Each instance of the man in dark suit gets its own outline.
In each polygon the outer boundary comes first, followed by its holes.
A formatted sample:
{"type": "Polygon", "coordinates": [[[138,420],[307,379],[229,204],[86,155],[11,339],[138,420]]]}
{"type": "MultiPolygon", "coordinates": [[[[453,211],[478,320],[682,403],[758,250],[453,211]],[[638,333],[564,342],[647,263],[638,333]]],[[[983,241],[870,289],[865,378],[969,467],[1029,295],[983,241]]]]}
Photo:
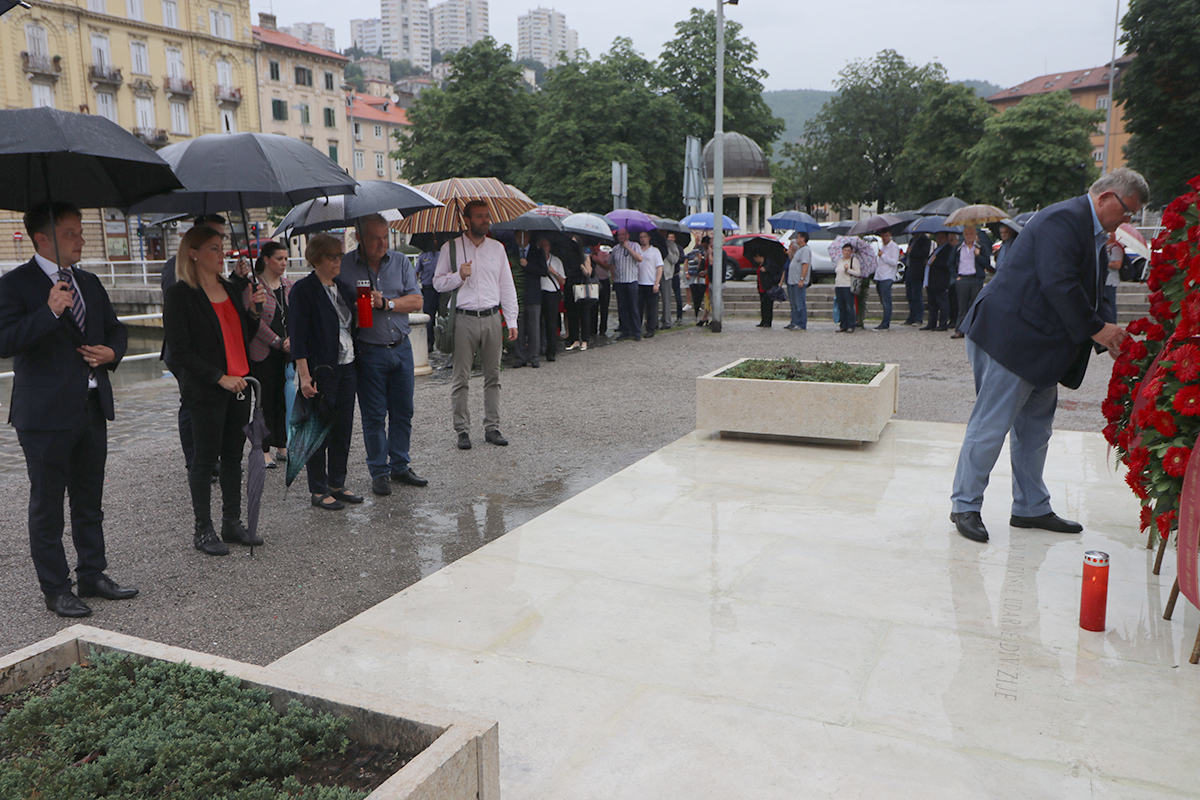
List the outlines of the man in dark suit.
{"type": "Polygon", "coordinates": [[[909,308],[908,318],[902,324],[909,325],[921,325],[924,320],[924,307],[922,295],[927,263],[931,248],[931,242],[926,234],[920,233],[914,236],[909,244],[906,256],[906,266],[904,279],[906,295],[909,308]]]}
{"type": "Polygon", "coordinates": [[[517,230],[514,245],[509,248],[508,255],[514,273],[523,275],[522,292],[520,298],[522,304],[518,322],[518,335],[515,345],[515,360],[512,368],[528,366],[537,369],[540,365],[539,358],[541,354],[542,324],[541,306],[542,300],[541,278],[548,276],[545,254],[538,248],[531,246],[529,232],[517,230]]]}
{"type": "Polygon", "coordinates": [[[106,421],[114,418],[113,394],[108,372],[116,367],[126,350],[128,333],[115,314],[103,286],[94,275],[72,267],[81,256],[84,243],[80,210],[63,202],[32,207],[23,219],[36,251],[32,260],[0,277],[0,357],[14,358],[14,377],[9,421],[16,429],[25,456],[30,484],[29,527],[31,553],[47,608],[64,617],[86,617],[92,610],[79,597],[126,599],[138,594],[135,588],[122,588],[108,577],[102,522],[102,497],[107,449],[106,421]],[[74,594],[62,539],[64,530],[63,493],[69,495],[72,536],[77,556],[78,596],[74,594]]]}
{"type": "Polygon", "coordinates": [[[951,279],[951,266],[955,245],[952,234],[945,232],[937,232],[936,237],[937,247],[929,259],[927,269],[927,289],[929,304],[929,323],[920,330],[944,331],[948,329],[950,316],[949,295],[951,279]]]}
{"type": "Polygon", "coordinates": [[[1017,239],[997,276],[985,287],[963,321],[967,351],[974,373],[977,396],[960,453],[954,480],[951,518],[960,534],[975,541],[987,542],[988,534],[980,513],[988,476],[1009,433],[1013,480],[1013,501],[1010,526],[1068,533],[1082,532],[1080,524],[1055,515],[1042,475],[1057,401],[1057,383],[1073,389],[1081,385],[1093,347],[1115,354],[1127,333],[1120,326],[1104,321],[1104,265],[1099,254],[1109,233],[1133,216],[1147,200],[1150,190],[1141,175],[1124,167],[1097,180],[1086,194],[1041,210],[1017,239]]]}

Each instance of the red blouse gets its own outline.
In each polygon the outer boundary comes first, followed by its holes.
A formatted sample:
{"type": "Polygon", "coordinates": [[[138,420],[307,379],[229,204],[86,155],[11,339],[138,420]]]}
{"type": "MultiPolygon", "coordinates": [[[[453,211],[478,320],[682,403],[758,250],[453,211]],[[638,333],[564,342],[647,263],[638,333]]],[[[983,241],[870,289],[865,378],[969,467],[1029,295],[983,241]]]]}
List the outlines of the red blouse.
{"type": "Polygon", "coordinates": [[[238,313],[231,299],[228,298],[222,302],[212,304],[219,320],[223,339],[227,366],[226,374],[238,377],[246,377],[249,373],[249,369],[243,333],[242,322],[238,313]]]}

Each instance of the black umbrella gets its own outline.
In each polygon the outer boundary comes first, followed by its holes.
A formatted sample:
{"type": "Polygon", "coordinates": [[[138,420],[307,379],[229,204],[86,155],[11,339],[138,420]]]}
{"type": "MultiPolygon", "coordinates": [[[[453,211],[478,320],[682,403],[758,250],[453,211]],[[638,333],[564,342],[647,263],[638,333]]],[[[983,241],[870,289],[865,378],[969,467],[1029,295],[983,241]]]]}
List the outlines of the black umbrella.
{"type": "Polygon", "coordinates": [[[45,107],[0,111],[0,196],[0,208],[21,211],[51,199],[68,201],[81,208],[113,207],[125,208],[147,197],[182,187],[169,164],[153,150],[124,129],[100,116],[73,113],[45,107]]]}
{"type": "Polygon", "coordinates": [[[782,265],[787,259],[787,250],[781,242],[773,237],[761,236],[755,236],[744,241],[743,248],[743,256],[752,263],[755,255],[763,255],[765,265],[782,265]]]}
{"type": "Polygon", "coordinates": [[[255,540],[260,512],[261,498],[265,483],[266,467],[262,454],[262,443],[269,431],[265,422],[262,406],[262,388],[260,382],[252,377],[245,377],[246,381],[253,390],[254,403],[249,422],[242,428],[250,444],[246,489],[247,505],[247,528],[250,540],[255,540]]]}
{"type": "Polygon", "coordinates": [[[968,205],[969,204],[964,201],[952,195],[932,201],[918,209],[915,213],[925,216],[939,215],[943,216],[947,216],[955,211],[968,205]]]}
{"type": "Polygon", "coordinates": [[[962,227],[948,227],[944,225],[946,217],[939,215],[937,216],[925,216],[913,222],[906,228],[906,232],[911,233],[927,233],[931,234],[942,233],[962,233],[962,227]]]}
{"type": "Polygon", "coordinates": [[[654,216],[653,218],[658,226],[657,230],[663,235],[664,239],[667,233],[673,233],[675,236],[675,241],[681,250],[685,250],[691,245],[693,237],[691,230],[678,221],[670,218],[665,218],[654,216]]]}
{"type": "Polygon", "coordinates": [[[843,235],[848,234],[849,230],[855,225],[854,221],[846,220],[848,221],[839,221],[827,227],[826,230],[835,235],[843,235]]]}
{"type": "Polygon", "coordinates": [[[31,8],[30,4],[24,0],[0,0],[0,16],[18,6],[27,9],[31,8]]]}
{"type": "Polygon", "coordinates": [[[491,226],[491,230],[498,231],[525,231],[529,232],[540,231],[548,231],[559,232],[563,231],[563,225],[559,218],[529,211],[511,220],[497,223],[491,226]]]}
{"type": "Polygon", "coordinates": [[[1013,220],[1023,226],[1027,224],[1039,212],[1035,211],[1028,212],[1024,212],[1013,218],[1013,220]]]}
{"type": "Polygon", "coordinates": [[[891,230],[893,233],[902,232],[912,218],[906,219],[897,214],[887,214],[875,215],[854,224],[848,231],[848,235],[859,235],[887,230],[891,230]]]}
{"type": "MultiPolygon", "coordinates": [[[[288,237],[319,232],[353,225],[358,218],[368,215],[393,211],[403,215],[430,208],[444,206],[442,202],[418,189],[390,181],[362,181],[350,194],[321,197],[308,200],[292,208],[279,224],[278,229],[288,237]]],[[[392,221],[398,221],[402,217],[396,216],[392,221]]]]}

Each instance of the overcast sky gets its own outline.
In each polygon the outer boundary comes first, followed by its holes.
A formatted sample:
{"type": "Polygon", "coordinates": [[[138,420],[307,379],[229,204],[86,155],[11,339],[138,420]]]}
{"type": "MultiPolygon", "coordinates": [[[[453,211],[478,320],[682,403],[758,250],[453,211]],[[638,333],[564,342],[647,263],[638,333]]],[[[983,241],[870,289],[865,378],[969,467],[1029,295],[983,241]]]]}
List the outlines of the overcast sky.
{"type": "MultiPolygon", "coordinates": [[[[828,90],[847,61],[869,58],[882,49],[893,49],[918,66],[936,60],[945,66],[951,80],[985,80],[1005,88],[1047,73],[1100,66],[1111,58],[1114,20],[1118,8],[1113,0],[1007,0],[854,0],[850,2],[813,2],[809,0],[744,0],[738,5],[725,5],[727,18],[738,21],[760,52],[758,66],[770,73],[764,85],[770,90],[810,88],[828,90]]],[[[689,17],[690,9],[702,4],[677,0],[558,0],[545,4],[565,14],[569,26],[579,32],[579,42],[593,58],[608,50],[616,36],[630,36],[640,53],[657,59],[664,43],[674,37],[674,23],[689,17]]],[[[339,49],[349,45],[349,19],[379,17],[379,0],[251,0],[252,13],[274,9],[280,24],[321,21],[335,27],[339,49]]],[[[490,32],[495,39],[516,49],[517,17],[540,5],[526,0],[491,0],[489,4],[490,32]]],[[[1127,9],[1129,0],[1120,0],[1122,15],[1127,9]]],[[[715,1],[701,7],[715,10],[715,1]]]]}

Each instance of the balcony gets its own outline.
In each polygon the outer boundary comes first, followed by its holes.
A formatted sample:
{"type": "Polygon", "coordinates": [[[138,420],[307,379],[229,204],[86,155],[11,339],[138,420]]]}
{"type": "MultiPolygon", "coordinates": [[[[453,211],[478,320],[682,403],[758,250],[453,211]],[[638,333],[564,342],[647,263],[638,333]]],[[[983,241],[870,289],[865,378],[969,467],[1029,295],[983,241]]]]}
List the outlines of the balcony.
{"type": "Polygon", "coordinates": [[[94,88],[100,85],[106,85],[119,87],[123,82],[123,77],[121,69],[107,65],[99,64],[93,64],[89,66],[88,77],[94,88]]]}
{"type": "Polygon", "coordinates": [[[53,57],[39,54],[33,54],[21,51],[22,68],[30,78],[37,77],[48,77],[56,81],[61,73],[61,58],[57,56],[53,57]]]}
{"type": "Polygon", "coordinates": [[[193,81],[185,78],[168,76],[163,78],[163,84],[165,91],[169,94],[189,98],[194,94],[195,90],[193,81]]]}
{"type": "Polygon", "coordinates": [[[134,135],[150,146],[155,147],[162,147],[169,143],[168,131],[164,129],[136,127],[133,130],[134,135]]]}
{"type": "Polygon", "coordinates": [[[240,104],[243,98],[241,87],[234,87],[218,85],[215,91],[216,99],[220,102],[235,104],[240,104]]]}

